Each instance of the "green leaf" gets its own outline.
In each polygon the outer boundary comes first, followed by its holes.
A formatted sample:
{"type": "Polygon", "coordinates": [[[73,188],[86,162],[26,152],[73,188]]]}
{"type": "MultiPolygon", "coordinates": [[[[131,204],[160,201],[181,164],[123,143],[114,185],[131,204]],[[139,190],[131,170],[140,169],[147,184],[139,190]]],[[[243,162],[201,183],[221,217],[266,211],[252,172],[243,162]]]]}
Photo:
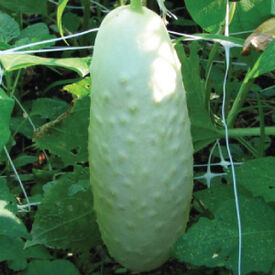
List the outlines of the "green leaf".
{"type": "MultiPolygon", "coordinates": [[[[20,35],[14,45],[15,47],[32,43],[45,40],[48,40],[52,38],[55,38],[55,36],[50,34],[49,30],[47,25],[43,23],[36,23],[31,25],[30,25],[25,28],[22,30],[20,35]]],[[[28,50],[33,49],[39,49],[51,46],[55,44],[55,42],[51,42],[53,43],[42,44],[35,46],[29,47],[28,50]]]]}
{"type": "Polygon", "coordinates": [[[45,247],[41,245],[36,245],[38,246],[33,246],[26,249],[25,250],[25,254],[26,258],[31,259],[44,259],[48,260],[53,258],[53,257],[45,247]]]}
{"type": "Polygon", "coordinates": [[[259,25],[266,19],[267,19],[271,16],[272,12],[272,5],[274,5],[274,0],[244,0],[237,2],[237,4],[234,16],[232,21],[230,25],[230,31],[233,32],[249,31],[254,29],[259,25]]]}
{"type": "Polygon", "coordinates": [[[91,86],[91,78],[89,77],[87,77],[79,81],[72,84],[67,85],[63,87],[64,90],[80,98],[86,96],[90,94],[91,86]]]}
{"type": "Polygon", "coordinates": [[[21,274],[24,275],[47,275],[51,274],[55,275],[80,275],[79,271],[76,268],[70,261],[66,260],[42,261],[43,260],[39,261],[33,261],[29,263],[27,269],[21,274]]]}
{"type": "Polygon", "coordinates": [[[185,0],[185,3],[189,13],[196,23],[200,25],[202,28],[208,32],[215,33],[219,30],[224,21],[225,16],[226,4],[226,0],[195,0],[197,1],[191,0],[185,0]]]}
{"type": "MultiPolygon", "coordinates": [[[[214,216],[215,212],[221,207],[223,207],[224,202],[230,200],[228,201],[232,201],[234,198],[234,193],[232,184],[222,184],[220,180],[219,182],[212,184],[211,183],[211,187],[197,192],[194,192],[194,197],[199,200],[203,205],[206,208],[211,211],[214,216]]],[[[238,185],[238,195],[240,195],[244,197],[252,197],[247,194],[247,190],[238,185]]]]}
{"type": "Polygon", "coordinates": [[[195,151],[197,151],[201,149],[220,137],[220,133],[216,129],[211,121],[210,117],[206,108],[205,97],[204,99],[205,91],[205,85],[204,81],[200,77],[200,59],[197,53],[198,49],[198,45],[196,41],[189,45],[190,54],[188,58],[181,44],[176,46],[177,50],[182,66],[182,73],[183,81],[186,92],[188,109],[191,122],[191,129],[193,142],[195,151]]]}
{"type": "Polygon", "coordinates": [[[27,155],[23,154],[24,155],[19,155],[15,160],[14,158],[13,162],[16,168],[18,168],[26,165],[31,164],[39,160],[38,159],[36,156],[27,155]]]}
{"type": "Polygon", "coordinates": [[[0,41],[0,50],[4,50],[9,49],[12,47],[6,43],[0,41]]]}
{"type": "MultiPolygon", "coordinates": [[[[246,162],[242,165],[236,168],[236,172],[238,183],[245,187],[248,190],[255,196],[262,196],[266,202],[275,202],[275,169],[274,171],[275,163],[275,157],[266,157],[264,158],[260,158],[246,162]]],[[[228,176],[231,177],[231,175],[228,176]]]]}
{"type": "Polygon", "coordinates": [[[29,67],[30,66],[42,65],[51,66],[56,66],[61,67],[72,70],[78,73],[79,75],[84,76],[89,73],[89,67],[90,59],[89,57],[79,58],[62,58],[58,59],[52,58],[46,58],[25,54],[21,54],[5,55],[5,54],[0,56],[0,60],[3,66],[6,71],[11,71],[29,67]]]}
{"type": "MultiPolygon", "coordinates": [[[[216,209],[213,207],[215,218],[211,220],[203,217],[200,218],[198,222],[192,225],[189,230],[178,239],[174,249],[173,254],[177,259],[199,266],[219,267],[223,266],[234,271],[237,275],[238,247],[238,234],[235,205],[234,199],[228,199],[223,202],[219,201],[220,205],[216,209]]],[[[269,272],[273,262],[275,253],[274,238],[275,240],[275,211],[261,199],[250,199],[239,195],[242,226],[242,274],[247,274],[253,271],[269,272]]],[[[202,203],[208,205],[207,196],[202,203]]],[[[221,193],[215,197],[225,195],[221,193]]]]}
{"type": "Polygon", "coordinates": [[[0,130],[1,128],[0,135],[0,154],[4,146],[8,141],[10,136],[10,132],[9,127],[10,118],[14,105],[14,100],[7,96],[4,91],[0,87],[0,130]]]}
{"type": "Polygon", "coordinates": [[[19,12],[29,14],[41,14],[46,15],[47,13],[47,0],[11,0],[13,1],[7,0],[1,0],[0,4],[0,8],[1,6],[10,10],[13,12],[19,12]]]}
{"type": "Polygon", "coordinates": [[[32,169],[32,171],[34,178],[35,181],[40,183],[42,185],[46,184],[48,181],[52,180],[52,179],[55,175],[56,174],[56,170],[44,170],[36,169],[32,169]]]}
{"type": "MultiPolygon", "coordinates": [[[[57,117],[66,111],[69,105],[69,104],[64,101],[57,98],[38,98],[30,102],[26,101],[21,103],[25,109],[28,113],[35,127],[37,128],[41,126],[46,123],[48,119],[52,120],[57,119],[57,117]]],[[[23,134],[26,138],[32,139],[34,131],[33,127],[30,123],[26,115],[20,115],[11,117],[10,128],[13,133],[19,133],[23,134]]]]}
{"type": "Polygon", "coordinates": [[[27,231],[25,226],[22,221],[15,216],[17,212],[16,200],[11,194],[9,190],[5,181],[0,177],[0,249],[0,261],[8,261],[9,268],[16,271],[21,270],[25,268],[27,263],[25,258],[23,249],[24,243],[21,238],[29,238],[29,234],[27,231]]]}
{"type": "Polygon", "coordinates": [[[81,18],[77,15],[76,14],[71,12],[68,12],[63,15],[63,23],[64,27],[72,33],[76,33],[78,29],[80,26],[81,18]]]}
{"type": "Polygon", "coordinates": [[[64,101],[57,98],[39,98],[35,100],[34,100],[32,104],[32,107],[30,115],[33,116],[39,115],[43,118],[52,120],[56,119],[56,118],[67,110],[69,106],[69,104],[64,101]]]}
{"type": "Polygon", "coordinates": [[[50,34],[49,31],[48,26],[44,23],[37,23],[30,25],[25,28],[22,30],[20,35],[19,38],[26,38],[33,39],[42,37],[46,36],[50,34]]]}
{"type": "Polygon", "coordinates": [[[27,264],[23,248],[24,243],[21,239],[12,237],[5,236],[0,234],[0,248],[1,246],[0,253],[0,262],[4,261],[8,261],[8,265],[10,269],[17,271],[21,270],[25,268],[27,264]]]}
{"type": "Polygon", "coordinates": [[[74,106],[69,110],[58,120],[51,122],[40,128],[36,132],[34,140],[37,147],[41,149],[45,149],[51,151],[49,152],[60,157],[64,163],[64,166],[73,165],[79,162],[88,162],[87,142],[88,138],[89,111],[90,97],[84,97],[81,99],[75,100],[74,106]]]}
{"type": "Polygon", "coordinates": [[[95,214],[93,210],[93,201],[92,194],[89,182],[89,172],[88,168],[76,167],[75,172],[67,173],[51,184],[50,188],[45,194],[45,196],[38,208],[31,231],[32,237],[32,241],[27,241],[26,245],[27,247],[38,244],[43,244],[47,246],[66,249],[81,250],[89,249],[99,242],[99,234],[97,225],[95,219],[95,214]]]}
{"type": "MultiPolygon", "coordinates": [[[[24,116],[20,115],[22,116],[11,117],[10,124],[10,128],[13,133],[20,133],[26,137],[30,139],[32,139],[33,134],[34,130],[32,126],[29,122],[26,116],[24,116]]],[[[32,121],[36,128],[42,125],[47,121],[38,116],[33,116],[32,118],[31,116],[32,121]]]]}
{"type": "Polygon", "coordinates": [[[60,0],[58,1],[57,16],[57,24],[59,32],[62,38],[64,35],[62,25],[62,16],[65,8],[68,2],[68,0],[60,0]]]}
{"type": "Polygon", "coordinates": [[[275,39],[273,39],[273,40],[268,46],[262,54],[261,54],[251,70],[247,75],[246,77],[248,80],[254,78],[255,78],[265,73],[275,70],[275,39]]]}
{"type": "Polygon", "coordinates": [[[3,235],[11,237],[21,237],[28,238],[29,236],[25,226],[21,221],[21,220],[16,217],[14,213],[7,209],[6,208],[8,205],[8,203],[4,201],[0,200],[0,225],[1,223],[0,231],[0,235],[3,235]]]}
{"type": "Polygon", "coordinates": [[[3,205],[5,204],[4,208],[7,210],[11,211],[14,214],[16,214],[17,210],[17,203],[15,197],[11,194],[6,182],[6,179],[2,178],[0,178],[0,201],[3,205]]]}
{"type": "Polygon", "coordinates": [[[13,39],[18,37],[20,33],[20,31],[18,23],[10,16],[0,11],[0,42],[7,43],[11,41],[13,39]]]}

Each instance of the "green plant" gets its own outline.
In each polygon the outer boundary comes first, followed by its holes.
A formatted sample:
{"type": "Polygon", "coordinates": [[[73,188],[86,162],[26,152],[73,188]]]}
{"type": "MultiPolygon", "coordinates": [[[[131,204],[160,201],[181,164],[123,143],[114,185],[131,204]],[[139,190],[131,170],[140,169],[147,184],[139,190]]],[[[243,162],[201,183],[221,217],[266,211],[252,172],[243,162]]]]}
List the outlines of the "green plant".
{"type": "MultiPolygon", "coordinates": [[[[133,274],[127,269],[122,267],[110,257],[101,239],[92,205],[93,201],[88,164],[88,131],[90,112],[90,95],[93,91],[89,67],[93,62],[92,50],[96,31],[106,12],[128,1],[92,1],[91,11],[87,10],[89,1],[70,1],[40,0],[38,6],[35,0],[0,0],[0,181],[0,273],[6,275],[16,274],[31,275],[39,269],[40,275],[56,274],[85,275],[133,274]],[[51,39],[60,35],[60,27],[71,47],[64,45],[63,38],[51,39]],[[44,49],[48,44],[52,48],[44,49]]],[[[194,191],[192,196],[190,217],[185,233],[178,238],[168,261],[156,270],[149,271],[150,275],[215,274],[254,274],[258,275],[274,273],[275,208],[274,159],[275,112],[274,69],[275,40],[271,41],[263,53],[251,48],[250,55],[241,56],[242,46],[246,38],[264,22],[274,15],[274,0],[245,0],[234,2],[223,0],[196,0],[172,1],[166,0],[168,29],[181,64],[182,78],[185,89],[194,151],[194,191]],[[242,230],[240,247],[235,205],[237,196],[233,192],[232,164],[235,168],[242,230]],[[227,118],[228,137],[225,133],[223,115],[227,118]],[[229,6],[229,15],[225,21],[225,11],[229,6]],[[231,153],[234,163],[229,162],[231,153]],[[168,17],[172,13],[178,17],[168,17]]],[[[156,0],[147,0],[147,6],[159,13],[156,0]]],[[[159,177],[171,178],[164,170],[159,177]]],[[[109,79],[115,71],[110,65],[109,79]]],[[[165,1],[159,0],[160,8],[165,1]]]]}

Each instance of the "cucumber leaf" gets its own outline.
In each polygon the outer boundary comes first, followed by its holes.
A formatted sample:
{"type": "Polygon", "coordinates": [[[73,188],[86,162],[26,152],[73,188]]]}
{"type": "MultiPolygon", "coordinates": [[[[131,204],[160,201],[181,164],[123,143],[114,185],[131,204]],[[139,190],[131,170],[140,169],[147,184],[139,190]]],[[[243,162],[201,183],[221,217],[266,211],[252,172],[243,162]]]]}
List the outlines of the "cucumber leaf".
{"type": "Polygon", "coordinates": [[[273,39],[273,40],[268,46],[262,54],[261,54],[251,70],[247,75],[246,78],[249,79],[255,78],[265,73],[275,70],[275,39],[273,39]]]}
{"type": "Polygon", "coordinates": [[[9,42],[13,39],[18,37],[20,34],[20,29],[18,23],[10,16],[0,11],[0,42],[4,43],[8,43],[9,42]]]}
{"type": "Polygon", "coordinates": [[[64,28],[68,30],[71,33],[76,33],[79,27],[80,27],[80,23],[82,19],[82,18],[77,15],[74,13],[70,12],[66,12],[63,16],[63,22],[64,28]]]}
{"type": "Polygon", "coordinates": [[[10,129],[14,132],[23,134],[26,138],[32,139],[34,131],[33,124],[37,128],[45,124],[49,120],[54,120],[58,118],[58,116],[65,112],[69,108],[69,104],[64,101],[57,98],[38,98],[31,101],[26,101],[22,102],[23,107],[27,112],[32,121],[33,126],[30,123],[27,116],[20,113],[12,117],[10,123],[10,129]]]}
{"type": "Polygon", "coordinates": [[[0,178],[0,201],[3,205],[4,202],[6,204],[4,208],[7,210],[11,211],[14,214],[16,214],[17,210],[17,207],[16,202],[17,204],[15,197],[11,194],[9,189],[7,185],[6,179],[4,178],[0,178]]]}
{"type": "Polygon", "coordinates": [[[0,4],[0,8],[1,6],[12,11],[13,12],[19,12],[29,14],[41,14],[46,15],[47,13],[47,0],[12,0],[14,1],[6,0],[1,0],[0,4]]]}
{"type": "MultiPolygon", "coordinates": [[[[48,40],[52,38],[55,38],[55,36],[50,34],[48,26],[44,23],[37,23],[30,25],[25,28],[21,31],[20,35],[16,41],[15,42],[13,46],[16,47],[29,44],[31,43],[43,41],[44,40],[48,40]]],[[[42,44],[30,47],[27,48],[27,50],[39,49],[52,46],[56,43],[55,42],[51,42],[51,43],[42,44]]]]}
{"type": "Polygon", "coordinates": [[[55,119],[61,114],[65,112],[69,106],[69,104],[64,101],[57,98],[38,98],[32,102],[32,107],[30,115],[33,116],[39,115],[43,118],[49,119],[51,120],[55,119]]]}
{"type": "MultiPolygon", "coordinates": [[[[230,25],[230,31],[235,32],[248,31],[255,28],[265,19],[269,18],[274,10],[274,0],[244,0],[236,2],[236,8],[233,19],[230,25]]],[[[217,33],[224,22],[226,7],[226,0],[185,0],[185,2],[187,9],[194,21],[202,27],[206,31],[212,33],[217,33]]]]}
{"type": "MultiPolygon", "coordinates": [[[[232,184],[222,184],[220,180],[216,182],[211,184],[211,187],[197,192],[194,192],[194,197],[200,201],[206,209],[208,209],[214,215],[215,215],[215,211],[221,207],[223,207],[224,202],[227,201],[232,201],[234,198],[234,193],[232,184]]],[[[246,197],[250,198],[251,196],[247,191],[247,190],[243,188],[239,184],[238,189],[238,195],[241,195],[242,197],[246,197]]]]}
{"type": "Polygon", "coordinates": [[[267,19],[271,16],[272,12],[272,5],[274,5],[274,0],[243,0],[236,3],[236,8],[234,16],[232,21],[230,25],[230,31],[233,32],[249,31],[254,29],[259,25],[266,19],[267,19]]]}
{"type": "Polygon", "coordinates": [[[21,220],[16,217],[17,211],[17,203],[15,197],[11,194],[6,182],[6,180],[2,178],[0,178],[0,231],[0,235],[6,235],[10,237],[22,237],[26,238],[30,237],[24,225],[21,220]]]}
{"type": "Polygon", "coordinates": [[[0,154],[3,149],[4,145],[8,142],[10,135],[9,124],[11,115],[14,105],[14,100],[7,96],[3,89],[0,88],[0,130],[1,128],[0,135],[0,154]]]}
{"type": "Polygon", "coordinates": [[[28,238],[29,236],[25,226],[20,219],[16,217],[14,213],[7,209],[6,208],[8,205],[8,203],[4,201],[0,200],[0,225],[1,223],[0,231],[0,235],[2,235],[12,237],[21,237],[28,238]]]}
{"type": "Polygon", "coordinates": [[[35,145],[39,148],[49,150],[53,154],[59,156],[62,160],[65,166],[73,165],[79,162],[88,162],[88,149],[87,151],[88,143],[88,128],[89,108],[90,100],[88,96],[74,101],[74,105],[61,115],[55,120],[48,123],[37,129],[34,136],[35,145]]]}
{"type": "Polygon", "coordinates": [[[20,155],[14,159],[13,163],[16,168],[22,167],[26,165],[31,164],[35,162],[37,162],[38,159],[37,156],[28,155],[24,154],[20,155]]]}
{"type": "MultiPolygon", "coordinates": [[[[238,255],[238,232],[234,199],[228,199],[222,202],[221,199],[226,191],[221,189],[219,192],[214,191],[208,196],[204,196],[202,203],[207,206],[209,196],[213,194],[217,200],[219,206],[215,209],[212,196],[210,205],[215,217],[211,220],[202,216],[198,222],[192,225],[188,231],[179,238],[174,248],[173,256],[182,261],[190,263],[198,266],[219,267],[223,266],[233,271],[237,275],[238,255]]],[[[252,199],[239,195],[242,226],[242,274],[247,274],[253,271],[260,271],[268,273],[272,266],[274,260],[275,250],[274,242],[275,236],[275,213],[273,209],[261,199],[252,199]]]]}
{"type": "Polygon", "coordinates": [[[99,242],[100,238],[98,229],[95,218],[95,214],[93,210],[93,201],[92,194],[89,182],[89,172],[88,168],[84,168],[77,166],[74,172],[67,172],[57,180],[53,182],[51,182],[37,211],[35,217],[31,232],[32,240],[26,242],[26,247],[41,244],[56,248],[80,250],[90,249],[99,242]]]}
{"type": "Polygon", "coordinates": [[[77,269],[74,265],[74,264],[67,260],[63,260],[59,260],[50,261],[42,260],[33,261],[29,263],[27,269],[21,274],[24,275],[38,275],[36,274],[43,275],[55,274],[62,275],[69,275],[67,274],[74,275],[80,275],[79,271],[77,269]]]}
{"type": "Polygon", "coordinates": [[[28,38],[30,39],[37,38],[49,35],[50,34],[49,31],[48,26],[44,23],[36,23],[31,25],[30,25],[23,29],[20,34],[19,38],[28,38]]]}
{"type": "Polygon", "coordinates": [[[91,81],[90,77],[87,77],[83,79],[72,84],[67,85],[63,87],[64,90],[78,97],[79,98],[86,96],[90,94],[91,86],[91,81]]]}
{"type": "Polygon", "coordinates": [[[9,268],[16,271],[20,270],[26,267],[27,263],[25,257],[23,248],[24,244],[22,238],[29,238],[30,236],[25,226],[21,220],[16,216],[17,210],[16,201],[14,197],[10,192],[7,185],[5,180],[2,178],[0,178],[0,248],[0,262],[7,261],[9,268]]]}
{"type": "Polygon", "coordinates": [[[197,24],[199,24],[202,28],[208,32],[213,33],[217,33],[224,21],[226,8],[226,0],[195,0],[197,1],[189,0],[185,0],[185,3],[188,10],[191,16],[197,24]]]}
{"type": "Polygon", "coordinates": [[[25,250],[25,254],[26,258],[31,259],[52,259],[53,257],[49,252],[46,247],[41,245],[42,246],[38,245],[36,246],[30,247],[26,249],[25,250]]]}
{"type": "Polygon", "coordinates": [[[206,105],[204,96],[205,94],[205,85],[204,81],[200,77],[200,61],[199,57],[197,53],[198,49],[198,46],[196,42],[193,42],[190,46],[190,54],[188,58],[182,46],[178,44],[176,47],[178,54],[180,60],[182,65],[182,73],[183,81],[186,92],[188,109],[191,122],[191,126],[192,138],[195,152],[203,148],[221,136],[211,121],[208,111],[206,109],[206,105]]]}
{"type": "MultiPolygon", "coordinates": [[[[275,202],[275,169],[274,171],[275,163],[275,157],[266,157],[264,158],[259,158],[254,160],[248,161],[242,165],[236,168],[236,173],[239,185],[243,186],[255,196],[262,196],[266,202],[275,202]]],[[[231,178],[231,175],[227,176],[231,178]]]]}
{"type": "Polygon", "coordinates": [[[5,261],[7,261],[9,268],[15,271],[18,271],[23,269],[27,266],[27,262],[25,257],[23,248],[24,244],[24,242],[19,238],[11,237],[4,235],[0,235],[0,248],[1,246],[0,253],[0,262],[5,261]]]}
{"type": "Polygon", "coordinates": [[[47,58],[26,54],[12,54],[12,58],[7,54],[2,54],[0,57],[0,61],[6,71],[11,71],[38,65],[55,66],[61,67],[72,70],[76,72],[81,76],[86,76],[89,72],[89,67],[90,59],[89,57],[77,58],[62,58],[58,59],[52,58],[47,58]]]}

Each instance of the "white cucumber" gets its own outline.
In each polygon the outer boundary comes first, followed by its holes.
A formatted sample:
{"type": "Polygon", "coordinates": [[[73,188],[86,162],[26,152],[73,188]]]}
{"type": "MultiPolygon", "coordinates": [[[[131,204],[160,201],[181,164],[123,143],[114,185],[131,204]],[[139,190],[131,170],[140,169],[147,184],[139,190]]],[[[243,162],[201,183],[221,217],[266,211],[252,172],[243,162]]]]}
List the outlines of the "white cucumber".
{"type": "Polygon", "coordinates": [[[111,256],[124,266],[134,271],[148,271],[158,267],[168,259],[172,247],[179,235],[184,232],[188,218],[193,185],[193,151],[185,93],[182,81],[180,64],[162,19],[155,13],[143,6],[138,13],[129,6],[122,6],[109,13],[103,21],[97,34],[91,66],[92,87],[89,135],[89,159],[95,211],[102,238],[111,256]]]}

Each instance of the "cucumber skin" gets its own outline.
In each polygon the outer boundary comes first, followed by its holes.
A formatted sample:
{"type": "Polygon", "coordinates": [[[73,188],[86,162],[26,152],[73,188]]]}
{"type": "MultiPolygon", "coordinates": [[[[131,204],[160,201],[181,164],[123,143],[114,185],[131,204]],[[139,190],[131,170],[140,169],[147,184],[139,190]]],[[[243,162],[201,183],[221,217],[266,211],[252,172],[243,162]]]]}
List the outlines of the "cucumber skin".
{"type": "Polygon", "coordinates": [[[111,256],[124,266],[134,271],[147,271],[157,268],[168,259],[174,242],[185,229],[188,218],[193,186],[193,150],[184,88],[182,82],[180,64],[164,24],[159,16],[147,8],[138,13],[131,10],[129,6],[122,6],[109,13],[103,21],[97,34],[91,66],[92,85],[89,136],[89,157],[91,180],[94,198],[94,205],[101,234],[111,256]]]}

